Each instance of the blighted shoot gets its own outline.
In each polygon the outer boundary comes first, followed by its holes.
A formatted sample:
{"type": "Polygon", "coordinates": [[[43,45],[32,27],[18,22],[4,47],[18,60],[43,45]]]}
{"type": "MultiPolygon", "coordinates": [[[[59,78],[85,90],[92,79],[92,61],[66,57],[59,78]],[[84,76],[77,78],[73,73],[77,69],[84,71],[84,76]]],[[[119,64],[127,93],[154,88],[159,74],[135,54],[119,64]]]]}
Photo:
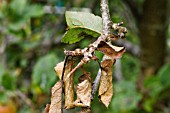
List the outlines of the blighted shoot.
{"type": "MultiPolygon", "coordinates": [[[[112,67],[115,63],[117,59],[121,57],[125,51],[125,47],[119,47],[112,44],[112,40],[113,41],[124,38],[127,31],[126,27],[122,27],[123,22],[117,23],[113,23],[110,18],[108,6],[108,0],[101,0],[101,6],[102,18],[89,13],[77,12],[66,12],[66,18],[69,29],[65,34],[62,41],[68,43],[75,43],[88,36],[95,37],[99,37],[93,43],[89,44],[89,46],[83,49],[78,48],[74,50],[63,50],[66,56],[64,61],[57,64],[55,68],[56,73],[60,80],[57,84],[58,84],[56,91],[60,97],[54,97],[54,91],[55,85],[52,90],[52,94],[51,105],[46,108],[49,113],[53,113],[53,105],[57,105],[56,111],[59,111],[63,112],[63,109],[71,109],[76,107],[80,107],[83,109],[79,113],[91,113],[91,103],[94,97],[96,91],[98,90],[98,95],[101,102],[107,107],[108,107],[111,101],[113,95],[112,76],[112,67]],[[99,70],[97,74],[96,78],[94,82],[91,81],[91,77],[90,72],[86,72],[83,66],[92,60],[98,61],[99,66],[99,70]],[[75,75],[75,71],[80,68],[84,74],[80,76],[78,84],[74,84],[74,77],[79,75],[75,75]],[[98,51],[104,54],[102,61],[100,62],[98,58],[95,54],[95,51],[98,51]],[[75,67],[74,64],[73,57],[78,57],[81,56],[81,58],[75,67]],[[116,34],[111,34],[111,29],[115,30],[116,34]],[[62,94],[64,97],[62,100],[64,100],[64,107],[61,100],[62,94]],[[86,19],[82,20],[81,17],[91,17],[86,19]],[[76,32],[77,28],[79,30],[76,32]],[[99,88],[97,87],[99,83],[99,88]],[[98,21],[95,23],[93,22],[98,21]]],[[[61,113],[57,112],[55,113],[61,113]]]]}

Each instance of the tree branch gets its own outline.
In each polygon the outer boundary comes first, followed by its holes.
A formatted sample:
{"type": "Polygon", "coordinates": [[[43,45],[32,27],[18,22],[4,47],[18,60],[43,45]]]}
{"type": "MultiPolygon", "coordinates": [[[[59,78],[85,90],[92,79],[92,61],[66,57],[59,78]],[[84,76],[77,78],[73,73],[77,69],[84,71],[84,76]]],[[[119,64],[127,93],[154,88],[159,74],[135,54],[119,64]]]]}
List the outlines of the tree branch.
{"type": "MultiPolygon", "coordinates": [[[[101,39],[106,40],[108,41],[106,42],[111,44],[111,40],[116,40],[118,38],[124,38],[125,36],[125,32],[126,34],[127,30],[126,28],[121,26],[124,23],[122,22],[118,23],[114,23],[111,21],[109,11],[108,0],[101,0],[101,4],[100,7],[101,5],[102,21],[103,26],[102,31],[102,33],[100,37],[99,37],[97,41],[96,41],[93,43],[98,42],[98,45],[100,41],[99,40],[101,39]],[[112,35],[111,34],[111,28],[116,31],[118,32],[118,36],[112,35]]],[[[92,90],[92,98],[93,100],[96,91],[99,84],[100,79],[101,75],[101,70],[103,69],[99,69],[98,73],[93,83],[92,90]]],[[[103,61],[107,59],[105,58],[110,59],[112,58],[108,57],[106,56],[108,55],[104,55],[103,59],[101,60],[103,61]]]]}
{"type": "MultiPolygon", "coordinates": [[[[101,6],[102,20],[103,27],[102,30],[102,35],[107,36],[110,34],[110,31],[112,24],[110,17],[108,4],[108,0],[101,0],[101,6]]],[[[93,83],[92,90],[92,95],[91,99],[93,99],[98,87],[101,75],[101,69],[99,69],[98,73],[93,83]]]]}
{"type": "Polygon", "coordinates": [[[108,4],[108,0],[101,0],[101,6],[102,20],[103,27],[102,32],[102,34],[108,36],[110,34],[110,30],[112,25],[112,22],[110,18],[109,9],[108,4]]]}

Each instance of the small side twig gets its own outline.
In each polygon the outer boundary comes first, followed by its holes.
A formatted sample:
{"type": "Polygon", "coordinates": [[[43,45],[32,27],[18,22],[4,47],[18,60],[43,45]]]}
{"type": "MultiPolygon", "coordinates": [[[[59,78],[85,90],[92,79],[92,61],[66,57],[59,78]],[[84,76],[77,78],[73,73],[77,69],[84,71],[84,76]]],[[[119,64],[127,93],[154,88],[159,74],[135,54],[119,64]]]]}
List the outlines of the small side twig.
{"type": "MultiPolygon", "coordinates": [[[[65,69],[67,62],[69,56],[66,55],[65,57],[63,69],[61,79],[62,92],[62,95],[64,93],[64,89],[63,85],[64,83],[63,79],[64,77],[65,69]]],[[[63,105],[61,101],[61,105],[62,109],[61,107],[61,112],[63,113],[63,105]]],[[[62,98],[62,100],[63,100],[63,99],[62,98]]]]}
{"type": "Polygon", "coordinates": [[[66,55],[65,57],[63,69],[61,79],[63,81],[64,74],[67,61],[69,56],[66,55]]]}
{"type": "Polygon", "coordinates": [[[93,83],[92,90],[92,95],[91,99],[93,100],[96,92],[99,85],[99,83],[101,75],[101,70],[100,68],[95,79],[93,83]]]}

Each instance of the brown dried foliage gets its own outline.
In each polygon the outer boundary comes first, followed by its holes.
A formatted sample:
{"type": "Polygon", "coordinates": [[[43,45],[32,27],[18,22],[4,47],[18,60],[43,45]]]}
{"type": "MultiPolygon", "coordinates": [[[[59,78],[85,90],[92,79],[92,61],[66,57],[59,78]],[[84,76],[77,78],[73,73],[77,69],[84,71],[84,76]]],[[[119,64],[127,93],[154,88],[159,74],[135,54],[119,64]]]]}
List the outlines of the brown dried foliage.
{"type": "Polygon", "coordinates": [[[93,97],[92,92],[94,93],[97,88],[99,81],[100,79],[100,84],[98,92],[99,97],[102,103],[107,107],[108,107],[111,101],[113,95],[112,76],[112,67],[116,60],[116,59],[121,57],[125,51],[125,47],[121,47],[113,46],[110,42],[116,40],[119,38],[124,38],[126,32],[128,32],[126,28],[121,26],[122,24],[123,23],[114,24],[111,22],[109,12],[108,5],[108,1],[106,0],[101,0],[101,7],[103,23],[103,27],[101,36],[94,42],[87,47],[83,49],[75,49],[74,51],[70,51],[66,50],[64,52],[66,56],[65,62],[62,62],[58,63],[54,69],[55,70],[57,75],[60,79],[60,82],[57,82],[53,88],[52,87],[52,92],[51,105],[47,105],[46,108],[46,113],[61,113],[63,108],[62,107],[62,94],[64,91],[65,103],[65,109],[70,109],[76,107],[80,107],[83,109],[77,113],[90,113],[91,111],[91,97],[93,97]],[[92,83],[90,78],[90,74],[85,71],[82,67],[85,64],[90,62],[90,60],[98,60],[97,56],[95,56],[95,50],[97,50],[103,53],[104,57],[100,65],[101,68],[98,75],[97,74],[97,79],[93,86],[97,86],[92,88],[92,83]],[[76,87],[76,92],[77,98],[74,102],[74,84],[73,75],[76,70],[81,67],[84,74],[84,75],[80,76],[79,78],[79,82],[76,87]],[[82,56],[82,58],[80,62],[73,68],[73,59],[72,59],[68,61],[67,60],[69,56],[72,56],[72,58],[78,56],[82,56]],[[112,26],[112,29],[117,31],[118,35],[112,34],[111,35],[110,29],[112,26]]]}
{"type": "Polygon", "coordinates": [[[82,108],[82,110],[76,113],[91,113],[91,109],[87,108],[82,108]]]}
{"type": "Polygon", "coordinates": [[[46,108],[46,113],[62,113],[62,82],[60,81],[56,83],[52,88],[51,104],[52,105],[47,105],[46,108]]]}
{"type": "Polygon", "coordinates": [[[77,98],[75,102],[74,101],[75,106],[82,107],[89,107],[91,103],[91,96],[92,86],[91,81],[89,75],[89,74],[87,75],[83,75],[79,77],[79,82],[77,86],[76,95],[77,93],[77,98]]]}
{"type": "Polygon", "coordinates": [[[101,101],[106,107],[108,107],[111,101],[113,93],[112,82],[112,65],[114,64],[115,60],[113,59],[111,59],[106,56],[105,57],[104,59],[101,63],[102,68],[100,82],[99,90],[99,94],[98,94],[101,101]]]}
{"type": "Polygon", "coordinates": [[[113,46],[113,45],[103,41],[101,41],[98,46],[97,50],[103,53],[113,59],[115,59],[120,58],[125,51],[125,47],[121,47],[113,46]]]}
{"type": "MultiPolygon", "coordinates": [[[[74,99],[74,86],[73,79],[73,75],[69,76],[67,76],[70,71],[72,70],[73,66],[73,60],[71,60],[67,62],[66,65],[64,76],[63,78],[64,86],[65,102],[65,109],[69,109],[74,107],[74,103],[73,105],[74,99]]],[[[61,80],[62,76],[61,78],[63,69],[64,65],[64,62],[59,62],[61,63],[58,63],[54,69],[55,69],[56,73],[61,80]]]]}

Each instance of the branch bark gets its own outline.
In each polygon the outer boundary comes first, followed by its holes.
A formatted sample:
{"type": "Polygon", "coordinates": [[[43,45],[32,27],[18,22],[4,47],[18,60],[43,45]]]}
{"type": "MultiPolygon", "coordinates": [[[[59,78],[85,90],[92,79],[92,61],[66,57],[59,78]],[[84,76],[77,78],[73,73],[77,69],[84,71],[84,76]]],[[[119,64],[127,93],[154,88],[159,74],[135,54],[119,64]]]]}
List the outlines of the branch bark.
{"type": "Polygon", "coordinates": [[[102,20],[103,27],[102,30],[102,34],[106,36],[108,36],[110,34],[110,30],[112,25],[112,20],[111,22],[109,11],[108,0],[101,0],[101,5],[99,6],[101,6],[102,20]]]}
{"type": "MultiPolygon", "coordinates": [[[[111,44],[111,40],[116,40],[118,38],[124,38],[125,36],[126,31],[127,33],[127,29],[123,27],[120,26],[124,23],[122,22],[118,23],[114,23],[111,21],[109,11],[108,0],[101,0],[101,4],[100,7],[101,5],[102,21],[103,26],[102,30],[102,33],[100,37],[97,39],[100,40],[100,38],[104,40],[107,40],[107,43],[111,44]],[[115,36],[111,37],[111,27],[114,31],[115,29],[118,33],[118,36],[114,37],[115,36]]],[[[93,83],[92,92],[92,99],[93,99],[98,86],[100,81],[101,75],[101,73],[102,69],[99,69],[98,73],[93,83]]],[[[102,61],[106,60],[106,58],[110,59],[106,56],[108,55],[104,55],[103,59],[102,60],[102,61]]]]}

